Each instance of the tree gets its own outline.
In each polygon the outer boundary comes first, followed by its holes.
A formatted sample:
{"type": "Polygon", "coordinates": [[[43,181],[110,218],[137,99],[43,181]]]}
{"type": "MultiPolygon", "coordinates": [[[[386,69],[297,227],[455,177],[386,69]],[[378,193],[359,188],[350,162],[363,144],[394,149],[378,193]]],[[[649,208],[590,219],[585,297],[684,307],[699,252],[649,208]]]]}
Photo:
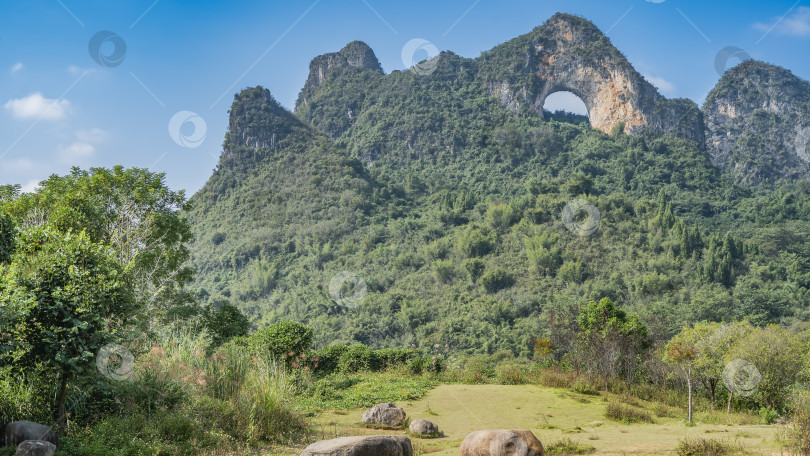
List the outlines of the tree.
{"type": "Polygon", "coordinates": [[[238,337],[246,336],[250,328],[250,323],[247,317],[236,307],[227,302],[214,302],[203,310],[203,321],[205,326],[212,338],[212,346],[217,347],[231,339],[238,337]]]}
{"type": "Polygon", "coordinates": [[[188,223],[179,212],[189,208],[183,191],[174,192],[165,185],[164,174],[151,172],[145,169],[116,167],[111,169],[92,168],[88,171],[75,168],[66,176],[53,176],[42,182],[36,192],[21,194],[9,190],[7,198],[0,199],[4,207],[22,227],[47,224],[64,233],[84,231],[90,241],[108,245],[114,257],[131,271],[136,298],[143,303],[151,324],[155,316],[163,315],[168,307],[191,299],[182,288],[192,280],[192,271],[185,263],[189,256],[186,245],[192,237],[188,223]]]}
{"type": "Polygon", "coordinates": [[[696,364],[701,355],[701,349],[704,345],[708,328],[705,326],[685,327],[667,343],[664,349],[663,360],[669,364],[676,366],[682,370],[686,377],[688,392],[688,422],[692,424],[693,418],[693,376],[696,369],[696,364]]]}
{"type": "Polygon", "coordinates": [[[801,380],[801,374],[804,366],[801,360],[805,354],[804,347],[800,339],[788,330],[776,325],[770,325],[764,328],[754,328],[745,335],[735,347],[731,356],[735,359],[742,359],[754,365],[761,375],[761,380],[756,387],[756,397],[766,406],[776,410],[781,408],[789,395],[791,387],[801,380]]]}
{"type": "Polygon", "coordinates": [[[105,245],[92,242],[86,233],[61,233],[49,227],[35,227],[22,230],[17,249],[8,265],[2,267],[3,278],[0,287],[0,312],[4,328],[0,335],[3,344],[7,349],[2,356],[2,361],[22,370],[40,364],[52,369],[59,380],[59,390],[54,415],[59,422],[65,419],[64,408],[68,382],[87,375],[94,370],[97,353],[105,345],[122,333],[138,308],[133,294],[130,276],[105,245]]]}
{"type": "Polygon", "coordinates": [[[634,314],[628,315],[622,310],[617,308],[609,298],[603,298],[599,301],[592,300],[581,309],[578,317],[579,331],[577,335],[577,350],[581,359],[589,373],[595,373],[611,379],[624,375],[627,382],[631,383],[636,375],[640,357],[649,345],[646,326],[634,314]]]}

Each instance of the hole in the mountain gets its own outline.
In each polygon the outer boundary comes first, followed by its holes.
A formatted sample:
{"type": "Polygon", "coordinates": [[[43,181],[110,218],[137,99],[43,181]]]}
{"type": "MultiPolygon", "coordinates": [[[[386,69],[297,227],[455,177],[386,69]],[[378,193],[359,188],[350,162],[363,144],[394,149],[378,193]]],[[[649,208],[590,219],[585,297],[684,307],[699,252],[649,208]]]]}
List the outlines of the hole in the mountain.
{"type": "Polygon", "coordinates": [[[589,116],[587,107],[583,100],[575,94],[569,91],[558,91],[546,97],[543,107],[545,119],[553,119],[562,122],[566,122],[578,124],[583,123],[589,123],[589,116]]]}

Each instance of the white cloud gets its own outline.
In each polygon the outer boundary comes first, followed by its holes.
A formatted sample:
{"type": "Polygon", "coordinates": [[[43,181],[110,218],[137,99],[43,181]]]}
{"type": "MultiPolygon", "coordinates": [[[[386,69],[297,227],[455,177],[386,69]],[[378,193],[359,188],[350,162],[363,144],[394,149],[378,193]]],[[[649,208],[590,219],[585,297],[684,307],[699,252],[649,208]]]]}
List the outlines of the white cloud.
{"type": "Polygon", "coordinates": [[[60,100],[44,98],[41,93],[37,92],[23,98],[9,100],[4,106],[6,110],[11,112],[14,117],[20,119],[31,119],[58,120],[65,118],[70,110],[70,102],[64,99],[60,100]]]}
{"type": "Polygon", "coordinates": [[[61,161],[66,164],[75,165],[92,157],[95,152],[95,146],[89,143],[83,142],[74,142],[66,146],[60,145],[58,148],[59,156],[61,161]]]}
{"type": "Polygon", "coordinates": [[[108,136],[108,132],[100,128],[92,128],[90,129],[80,130],[75,133],[76,141],[65,146],[61,144],[58,147],[58,154],[61,161],[66,164],[75,165],[82,163],[93,157],[96,151],[96,146],[104,141],[108,136]]]}
{"type": "Polygon", "coordinates": [[[17,159],[4,160],[0,161],[0,167],[3,171],[14,172],[23,172],[32,170],[36,167],[36,163],[28,158],[15,158],[17,159]]]}
{"type": "Polygon", "coordinates": [[[15,73],[23,69],[24,66],[22,62],[18,62],[13,65],[12,66],[10,70],[13,73],[15,73]]]}
{"type": "Polygon", "coordinates": [[[33,180],[30,180],[25,184],[21,186],[21,192],[24,193],[33,193],[39,186],[40,181],[36,179],[31,179],[33,180]]]}
{"type": "Polygon", "coordinates": [[[660,77],[656,77],[648,74],[643,74],[644,78],[663,92],[670,94],[674,92],[675,88],[674,84],[665,79],[660,77]]]}
{"type": "Polygon", "coordinates": [[[108,136],[108,132],[100,128],[90,128],[92,129],[82,130],[76,132],[76,136],[78,140],[85,142],[92,143],[99,143],[103,141],[108,136]]]}
{"type": "Polygon", "coordinates": [[[780,34],[799,37],[810,37],[810,7],[802,6],[788,16],[781,19],[775,19],[769,23],[755,23],[754,26],[755,29],[767,32],[772,30],[780,34]]]}

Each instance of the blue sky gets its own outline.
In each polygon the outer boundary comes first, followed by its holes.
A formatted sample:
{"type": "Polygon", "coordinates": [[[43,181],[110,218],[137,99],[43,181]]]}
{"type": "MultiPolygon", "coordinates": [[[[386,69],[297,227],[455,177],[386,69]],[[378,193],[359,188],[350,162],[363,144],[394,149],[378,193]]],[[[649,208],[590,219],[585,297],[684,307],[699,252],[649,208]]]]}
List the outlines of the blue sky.
{"type": "MultiPolygon", "coordinates": [[[[279,102],[291,110],[307,75],[309,60],[319,54],[336,51],[352,40],[363,40],[373,48],[386,73],[406,68],[401,53],[410,39],[425,39],[441,50],[450,50],[464,57],[474,57],[500,43],[530,31],[559,10],[584,16],[595,23],[645,76],[668,97],[688,97],[700,104],[719,78],[714,62],[719,51],[732,45],[739,49],[727,64],[733,65],[746,55],[791,69],[798,76],[810,80],[810,0],[775,0],[764,2],[668,0],[555,0],[551,1],[459,0],[390,2],[385,0],[187,1],[0,0],[0,183],[19,183],[29,190],[52,173],[65,174],[72,166],[135,166],[165,172],[170,187],[193,193],[204,184],[217,162],[228,119],[227,111],[236,91],[259,84],[269,88],[279,102]]],[[[562,106],[570,106],[570,100],[562,99],[562,106]]]]}

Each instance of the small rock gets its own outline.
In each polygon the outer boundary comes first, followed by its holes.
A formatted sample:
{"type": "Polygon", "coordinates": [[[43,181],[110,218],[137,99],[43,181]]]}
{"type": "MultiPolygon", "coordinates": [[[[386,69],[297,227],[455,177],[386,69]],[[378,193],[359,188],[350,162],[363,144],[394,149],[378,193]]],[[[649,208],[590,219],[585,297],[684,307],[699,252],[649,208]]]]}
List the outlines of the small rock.
{"type": "Polygon", "coordinates": [[[544,456],[544,450],[540,442],[530,430],[480,430],[472,433],[465,438],[461,445],[460,456],[501,456],[505,455],[518,456],[544,456]]]}
{"type": "Polygon", "coordinates": [[[414,434],[418,434],[425,435],[437,433],[440,431],[437,425],[427,420],[419,419],[412,422],[409,427],[409,431],[414,434]]]}
{"type": "Polygon", "coordinates": [[[16,421],[6,425],[5,432],[5,440],[6,446],[17,445],[27,440],[43,440],[49,442],[58,447],[58,440],[55,433],[50,427],[40,424],[27,421],[16,421]]]}
{"type": "Polygon", "coordinates": [[[401,408],[397,407],[394,404],[386,403],[376,405],[365,412],[362,417],[362,422],[368,424],[383,425],[393,427],[398,427],[404,424],[406,417],[405,411],[401,408]]]}
{"type": "Polygon", "coordinates": [[[386,436],[370,436],[344,437],[316,442],[306,447],[300,456],[413,456],[413,451],[410,439],[404,436],[384,435],[386,436]]]}
{"type": "Polygon", "coordinates": [[[787,421],[781,419],[777,419],[773,422],[775,422],[775,424],[786,425],[788,424],[787,421]]]}
{"type": "Polygon", "coordinates": [[[57,449],[55,445],[50,442],[42,440],[26,440],[18,445],[15,456],[53,456],[57,449]]]}

